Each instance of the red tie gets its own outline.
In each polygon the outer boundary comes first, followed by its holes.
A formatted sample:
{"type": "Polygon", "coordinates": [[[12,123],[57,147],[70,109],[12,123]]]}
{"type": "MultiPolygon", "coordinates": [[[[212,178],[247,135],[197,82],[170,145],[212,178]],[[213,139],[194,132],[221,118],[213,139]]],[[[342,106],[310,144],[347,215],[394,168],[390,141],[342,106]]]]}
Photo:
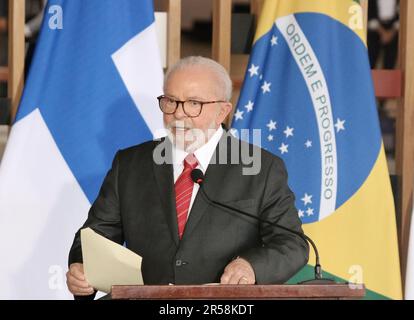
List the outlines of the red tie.
{"type": "Polygon", "coordinates": [[[179,237],[181,240],[187,219],[190,204],[193,190],[194,183],[191,178],[191,171],[197,167],[198,163],[197,159],[193,154],[189,154],[184,161],[184,169],[175,184],[176,205],[177,219],[178,225],[179,237]]]}

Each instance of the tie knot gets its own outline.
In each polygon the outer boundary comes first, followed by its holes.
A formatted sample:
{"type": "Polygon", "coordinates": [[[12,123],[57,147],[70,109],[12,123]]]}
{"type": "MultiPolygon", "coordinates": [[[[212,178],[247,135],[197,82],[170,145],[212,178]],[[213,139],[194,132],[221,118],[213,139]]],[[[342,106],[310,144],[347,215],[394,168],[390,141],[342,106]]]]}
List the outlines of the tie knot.
{"type": "Polygon", "coordinates": [[[190,169],[192,170],[196,168],[198,164],[198,160],[197,159],[194,155],[195,154],[190,154],[186,156],[184,160],[184,165],[185,169],[190,169]]]}

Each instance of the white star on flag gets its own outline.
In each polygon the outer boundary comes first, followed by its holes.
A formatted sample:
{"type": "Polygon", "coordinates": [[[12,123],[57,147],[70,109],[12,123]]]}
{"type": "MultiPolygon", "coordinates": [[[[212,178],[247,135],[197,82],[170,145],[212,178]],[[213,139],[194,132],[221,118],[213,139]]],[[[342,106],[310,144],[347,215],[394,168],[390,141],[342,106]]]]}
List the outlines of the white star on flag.
{"type": "Polygon", "coordinates": [[[312,208],[308,208],[306,211],[307,215],[310,216],[314,215],[314,209],[312,208]]]}
{"type": "Polygon", "coordinates": [[[270,120],[270,121],[267,125],[267,126],[269,130],[269,131],[276,130],[276,128],[277,122],[276,122],[272,120],[270,120]]]}
{"type": "Polygon", "coordinates": [[[277,40],[278,42],[278,37],[277,37],[273,35],[271,39],[271,46],[277,45],[278,44],[277,40]]]}
{"type": "Polygon", "coordinates": [[[245,107],[247,111],[247,112],[251,112],[253,110],[254,104],[253,102],[249,100],[248,104],[245,105],[245,107]]]}
{"type": "Polygon", "coordinates": [[[306,148],[311,148],[312,146],[312,141],[308,140],[307,140],[305,144],[306,148]]]}
{"type": "Polygon", "coordinates": [[[345,129],[344,125],[346,121],[345,120],[341,120],[338,118],[336,123],[335,126],[337,130],[337,134],[338,133],[342,130],[346,130],[345,129]]]}
{"type": "Polygon", "coordinates": [[[304,211],[302,210],[298,210],[298,214],[299,218],[303,218],[304,216],[304,211]]]}
{"type": "Polygon", "coordinates": [[[254,75],[258,75],[258,72],[259,66],[255,66],[253,63],[250,68],[248,70],[250,74],[250,77],[253,77],[254,75]]]}
{"type": "Polygon", "coordinates": [[[283,142],[282,145],[278,148],[281,152],[282,156],[284,153],[288,153],[288,149],[289,145],[285,145],[283,142]]]}
{"type": "Polygon", "coordinates": [[[293,136],[293,132],[294,128],[290,128],[288,125],[286,129],[284,132],[286,136],[287,139],[289,136],[293,136]]]}
{"type": "Polygon", "coordinates": [[[301,200],[304,202],[304,206],[306,206],[308,204],[312,204],[312,200],[311,200],[313,196],[312,195],[308,195],[306,192],[304,196],[301,200]]]}
{"type": "Polygon", "coordinates": [[[243,120],[243,116],[244,112],[245,111],[237,110],[238,111],[234,114],[235,118],[236,121],[241,120],[243,120]]]}
{"type": "Polygon", "coordinates": [[[264,81],[264,83],[261,88],[263,92],[264,95],[267,92],[271,92],[270,88],[271,84],[272,83],[268,82],[264,81]]]}
{"type": "Polygon", "coordinates": [[[273,135],[269,135],[268,138],[267,138],[269,142],[274,140],[274,136],[273,135]]]}

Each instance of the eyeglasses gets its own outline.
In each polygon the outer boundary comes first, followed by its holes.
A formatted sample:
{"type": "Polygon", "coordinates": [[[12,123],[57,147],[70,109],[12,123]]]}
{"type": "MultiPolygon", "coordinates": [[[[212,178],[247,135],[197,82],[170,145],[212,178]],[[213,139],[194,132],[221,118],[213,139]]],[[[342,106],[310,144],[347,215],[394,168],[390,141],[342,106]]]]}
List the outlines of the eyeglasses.
{"type": "Polygon", "coordinates": [[[161,111],[165,114],[174,114],[178,108],[179,104],[182,104],[184,113],[189,117],[193,118],[197,117],[201,114],[203,106],[206,104],[218,103],[227,102],[225,101],[201,101],[193,100],[179,101],[164,95],[160,95],[162,96],[157,97],[161,111]]]}

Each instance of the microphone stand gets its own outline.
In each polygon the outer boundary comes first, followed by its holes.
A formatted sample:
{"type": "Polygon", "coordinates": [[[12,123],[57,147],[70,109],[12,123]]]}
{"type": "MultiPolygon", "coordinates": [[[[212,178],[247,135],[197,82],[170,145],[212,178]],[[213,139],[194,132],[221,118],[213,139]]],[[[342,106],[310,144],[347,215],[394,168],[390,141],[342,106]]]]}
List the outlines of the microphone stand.
{"type": "Polygon", "coordinates": [[[319,253],[315,244],[309,237],[304,234],[280,225],[276,223],[266,220],[251,214],[213,200],[207,195],[203,187],[204,177],[203,173],[198,169],[194,169],[191,174],[191,176],[194,182],[200,185],[201,194],[207,202],[211,204],[217,208],[225,209],[229,212],[237,212],[243,215],[254,219],[259,221],[259,222],[268,224],[272,226],[294,234],[298,236],[307,243],[311,244],[316,256],[316,261],[314,269],[315,278],[301,282],[300,284],[312,285],[319,284],[334,284],[336,283],[333,279],[323,278],[322,273],[322,268],[320,262],[319,253]],[[193,176],[193,171],[195,173],[193,176]]]}

